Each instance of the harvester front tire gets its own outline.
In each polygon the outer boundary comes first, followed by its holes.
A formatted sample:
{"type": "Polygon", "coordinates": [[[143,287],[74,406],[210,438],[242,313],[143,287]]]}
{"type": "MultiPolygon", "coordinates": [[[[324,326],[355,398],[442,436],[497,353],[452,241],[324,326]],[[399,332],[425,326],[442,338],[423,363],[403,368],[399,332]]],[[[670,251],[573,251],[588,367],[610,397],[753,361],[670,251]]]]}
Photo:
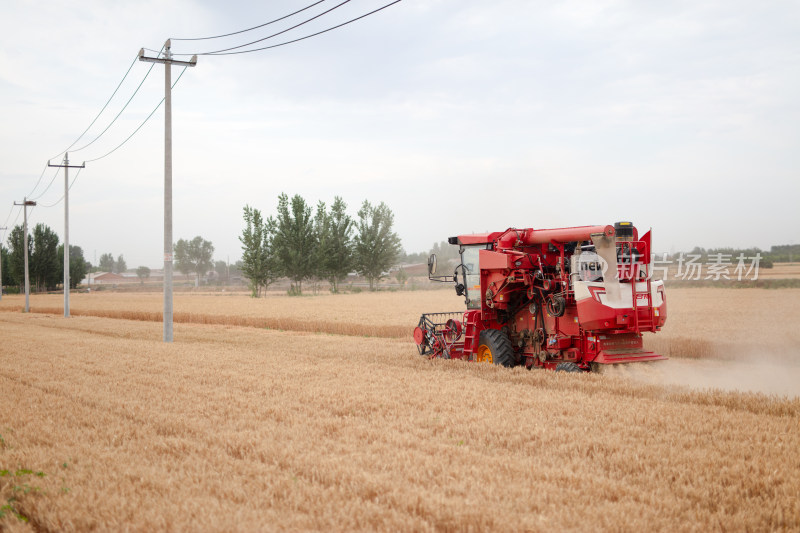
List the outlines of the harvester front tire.
{"type": "Polygon", "coordinates": [[[508,367],[513,367],[515,363],[514,352],[508,335],[499,330],[490,329],[482,331],[479,338],[478,361],[490,362],[486,359],[490,358],[493,364],[508,367]]]}
{"type": "Polygon", "coordinates": [[[556,365],[555,372],[584,372],[576,363],[572,362],[561,362],[556,365]]]}

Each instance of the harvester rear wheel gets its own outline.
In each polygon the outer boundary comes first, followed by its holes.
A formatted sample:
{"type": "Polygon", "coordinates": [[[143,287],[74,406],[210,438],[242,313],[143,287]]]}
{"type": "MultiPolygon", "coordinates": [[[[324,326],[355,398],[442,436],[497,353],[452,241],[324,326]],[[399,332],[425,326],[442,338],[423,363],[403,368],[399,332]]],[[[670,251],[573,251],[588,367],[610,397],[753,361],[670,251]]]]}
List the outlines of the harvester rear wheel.
{"type": "Polygon", "coordinates": [[[498,330],[491,329],[480,332],[479,345],[476,357],[477,362],[482,362],[491,363],[508,367],[513,367],[515,363],[514,352],[508,335],[498,330]]]}

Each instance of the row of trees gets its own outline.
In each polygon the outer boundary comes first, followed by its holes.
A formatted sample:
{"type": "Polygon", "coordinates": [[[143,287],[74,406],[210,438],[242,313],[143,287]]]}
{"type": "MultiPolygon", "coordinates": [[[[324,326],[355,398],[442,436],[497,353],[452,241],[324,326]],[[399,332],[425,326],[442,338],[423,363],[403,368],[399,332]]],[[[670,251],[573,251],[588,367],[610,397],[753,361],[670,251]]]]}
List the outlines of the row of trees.
{"type": "MultiPolygon", "coordinates": [[[[29,277],[33,291],[53,290],[63,282],[63,245],[59,244],[59,237],[47,225],[37,223],[28,239],[29,277]]],[[[222,272],[227,272],[227,266],[225,262],[220,261],[215,264],[212,259],[214,248],[211,242],[205,240],[198,236],[191,240],[180,239],[175,245],[176,268],[185,275],[196,273],[196,287],[201,277],[214,268],[222,272]]],[[[7,286],[15,286],[22,287],[24,283],[24,236],[22,226],[17,226],[10,232],[8,250],[0,246],[2,265],[2,285],[7,286]]],[[[127,265],[121,253],[116,260],[111,253],[101,254],[97,269],[84,259],[82,247],[70,245],[70,288],[75,289],[88,273],[97,270],[120,274],[127,271],[127,265]]],[[[135,272],[142,282],[150,276],[150,268],[141,265],[135,272]]]]}
{"type": "MultiPolygon", "coordinates": [[[[49,227],[40,223],[35,226],[28,239],[29,278],[32,290],[37,291],[53,290],[63,282],[64,270],[63,259],[64,249],[57,234],[49,227]]],[[[9,249],[2,249],[2,285],[23,287],[24,283],[24,227],[20,225],[13,228],[8,237],[9,249]]],[[[70,288],[76,288],[89,270],[90,264],[85,260],[81,247],[70,245],[69,252],[70,288]]]]}
{"type": "Polygon", "coordinates": [[[293,281],[292,293],[302,294],[303,282],[307,280],[314,282],[326,280],[330,283],[332,292],[338,292],[341,283],[352,270],[367,278],[371,291],[401,254],[400,239],[392,229],[395,216],[383,202],[376,206],[365,200],[354,219],[346,213],[347,205],[338,195],[329,210],[324,202],[319,202],[314,213],[303,197],[296,195],[290,198],[284,193],[279,196],[276,216],[264,218],[260,211],[248,205],[244,207],[245,227],[240,238],[243,252],[242,273],[249,280],[253,296],[257,296],[279,277],[287,277],[293,281]]]}
{"type": "Polygon", "coordinates": [[[115,261],[113,255],[109,253],[105,253],[100,256],[98,266],[99,271],[120,274],[126,272],[128,268],[126,263],[122,254],[121,253],[115,261]]]}
{"type": "MultiPolygon", "coordinates": [[[[198,236],[191,240],[179,239],[174,245],[175,268],[186,276],[192,273],[196,275],[195,286],[199,285],[200,278],[219,265],[215,265],[213,261],[214,245],[198,236]]],[[[127,265],[122,254],[115,260],[111,253],[102,254],[99,260],[99,270],[120,274],[127,271],[127,265]]],[[[150,277],[151,269],[145,266],[140,266],[136,269],[136,273],[142,283],[150,277]]]]}
{"type": "MultiPolygon", "coordinates": [[[[394,215],[385,203],[374,205],[365,200],[354,219],[347,212],[347,204],[337,196],[329,209],[321,200],[314,211],[300,195],[290,198],[285,194],[280,194],[276,216],[264,218],[258,210],[249,206],[244,207],[245,228],[240,238],[244,255],[240,264],[243,276],[249,279],[253,295],[257,296],[279,277],[287,277],[293,281],[292,292],[301,294],[304,282],[317,283],[326,279],[335,293],[349,273],[355,271],[367,279],[372,290],[402,254],[399,236],[393,231],[394,215]]],[[[37,224],[29,238],[29,270],[32,288],[36,291],[56,289],[63,279],[63,248],[57,235],[45,224],[37,224]]],[[[228,267],[224,261],[213,262],[214,245],[198,235],[192,240],[179,239],[174,247],[176,268],[185,275],[196,273],[196,287],[204,275],[213,269],[228,278],[228,267]]],[[[18,225],[9,234],[9,250],[2,253],[3,285],[22,286],[24,282],[23,229],[18,225]]],[[[93,267],[84,258],[82,248],[70,245],[70,286],[74,289],[93,267]]],[[[98,270],[123,274],[128,268],[122,254],[115,258],[110,252],[100,255],[98,270]]],[[[150,276],[150,268],[138,267],[137,274],[142,282],[150,276]]]]}

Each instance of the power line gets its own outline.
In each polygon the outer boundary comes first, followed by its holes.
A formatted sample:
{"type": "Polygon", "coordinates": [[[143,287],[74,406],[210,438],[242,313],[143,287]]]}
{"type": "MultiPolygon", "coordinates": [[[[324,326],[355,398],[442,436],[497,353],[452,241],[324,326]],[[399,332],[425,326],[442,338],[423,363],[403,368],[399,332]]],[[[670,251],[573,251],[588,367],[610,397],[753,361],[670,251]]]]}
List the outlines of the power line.
{"type": "MultiPolygon", "coordinates": [[[[339,28],[383,10],[401,1],[402,0],[395,0],[381,7],[345,22],[315,33],[303,37],[273,45],[248,50],[234,51],[226,51],[208,52],[200,55],[233,55],[242,54],[266,50],[294,43],[320,35],[339,28]]],[[[176,55],[191,55],[189,54],[173,54],[176,55]]]]}
{"type": "Polygon", "coordinates": [[[170,38],[174,41],[188,41],[207,40],[231,36],[243,33],[267,26],[285,19],[297,14],[326,1],[327,0],[320,0],[292,13],[257,26],[230,33],[215,36],[195,38],[170,38]]]}
{"type": "Polygon", "coordinates": [[[84,149],[90,146],[100,138],[116,121],[122,113],[127,107],[138,92],[154,67],[154,65],[151,65],[144,77],[134,92],[119,112],[103,131],[93,140],[87,144],[79,148],[72,151],[73,153],[84,149]]]}
{"type": "MultiPolygon", "coordinates": [[[[16,226],[16,224],[19,218],[20,214],[22,214],[23,210],[20,205],[21,204],[13,204],[20,207],[19,211],[18,211],[17,215],[14,220],[13,226],[16,226]]],[[[28,214],[32,213],[33,209],[32,207],[31,210],[28,214]]]]}
{"type": "MultiPolygon", "coordinates": [[[[138,54],[127,70],[122,79],[117,86],[99,112],[88,126],[69,147],[49,159],[54,159],[72,148],[89,130],[96,122],[108,106],[115,96],[124,82],[127,78],[138,58],[138,54]]],[[[97,141],[115,122],[130,103],[141,87],[152,69],[152,65],[151,67],[125,105],[107,127],[93,140],[84,146],[74,151],[82,150],[97,141]]],[[[41,182],[48,167],[46,164],[34,187],[27,197],[32,197],[41,182]]],[[[55,175],[46,188],[35,199],[41,198],[48,190],[54,181],[55,175]]],[[[161,50],[156,53],[160,54],[161,50]]]]}
{"type": "Polygon", "coordinates": [[[37,200],[43,196],[52,185],[58,173],[56,169],[55,173],[51,179],[51,180],[47,186],[37,197],[33,198],[29,196],[29,199],[33,200],[37,200]]]}
{"type": "MultiPolygon", "coordinates": [[[[12,206],[7,217],[5,222],[4,222],[3,226],[5,229],[3,232],[3,237],[4,238],[0,239],[0,243],[4,242],[6,238],[8,227],[8,222],[10,219],[13,212],[13,210],[16,205],[12,203],[12,206]]],[[[16,220],[15,218],[15,222],[14,226],[16,224],[16,220]]]]}
{"type": "MultiPolygon", "coordinates": [[[[102,156],[92,159],[87,160],[84,162],[92,162],[97,161],[106,157],[110,155],[120,148],[130,140],[147,122],[159,108],[163,104],[165,99],[163,98],[159,103],[140,125],[135,129],[131,135],[127,138],[119,145],[107,153],[102,156]]],[[[184,67],[183,71],[179,74],[177,78],[171,87],[175,87],[182,76],[185,72],[187,67],[184,67]]]]}
{"type": "MultiPolygon", "coordinates": [[[[99,139],[114,123],[128,106],[147,78],[154,65],[152,65],[138,86],[125,105],[107,127],[91,142],[75,151],[81,150],[89,146],[99,139]]],[[[102,156],[88,161],[96,161],[109,155],[121,147],[137,133],[152,116],[164,100],[161,101],[140,126],[118,146],[109,152],[102,156]]],[[[131,65],[117,88],[87,129],[70,145],[69,149],[81,138],[96,121],[106,108],[128,74],[133,66],[131,65]]],[[[31,199],[36,200],[40,198],[49,190],[58,174],[57,169],[47,186],[36,198],[31,199]]],[[[54,204],[42,205],[42,207],[53,207],[59,204],[63,200],[64,196],[63,194],[54,204]]],[[[35,191],[46,171],[47,165],[39,178],[31,194],[35,191]]],[[[70,190],[80,174],[81,170],[79,170],[69,185],[70,190]]],[[[173,88],[183,74],[183,70],[173,85],[173,88]]],[[[13,206],[7,218],[6,223],[13,212],[13,206]]],[[[14,220],[15,225],[19,215],[19,212],[14,220]]],[[[164,48],[156,52],[160,55],[164,48]]],[[[138,53],[134,61],[138,60],[138,53]]]]}
{"type": "Polygon", "coordinates": [[[12,204],[12,208],[9,211],[9,213],[3,225],[4,227],[7,226],[8,221],[10,218],[13,211],[14,206],[12,204]]]}
{"type": "MultiPolygon", "coordinates": [[[[47,205],[37,204],[37,205],[41,207],[48,208],[53,207],[57,205],[64,199],[64,195],[62,194],[60,198],[55,202],[52,204],[47,205]]],[[[76,173],[68,188],[70,191],[74,184],[83,169],[81,167],[76,173]]]]}
{"type": "Polygon", "coordinates": [[[114,97],[132,69],[138,58],[138,56],[136,56],[120,82],[100,111],[88,126],[75,141],[64,150],[49,159],[53,160],[61,156],[60,155],[68,151],[84,136],[100,117],[110,103],[113,98],[114,97]]]}
{"type": "MultiPolygon", "coordinates": [[[[22,209],[20,209],[17,214],[12,225],[15,226],[19,218],[19,216],[22,212],[22,209]]],[[[15,205],[17,205],[16,203],[15,205]]]]}
{"type": "Polygon", "coordinates": [[[45,165],[41,174],[34,187],[31,191],[28,196],[31,196],[38,186],[42,179],[48,167],[45,165]]]}
{"type": "MultiPolygon", "coordinates": [[[[260,42],[267,40],[297,28],[325,15],[338,8],[350,2],[352,0],[345,0],[340,3],[327,10],[312,17],[302,22],[281,31],[260,39],[236,46],[209,52],[199,53],[196,55],[213,55],[238,49],[260,42]]],[[[174,54],[177,55],[185,55],[183,54],[174,54]]]]}

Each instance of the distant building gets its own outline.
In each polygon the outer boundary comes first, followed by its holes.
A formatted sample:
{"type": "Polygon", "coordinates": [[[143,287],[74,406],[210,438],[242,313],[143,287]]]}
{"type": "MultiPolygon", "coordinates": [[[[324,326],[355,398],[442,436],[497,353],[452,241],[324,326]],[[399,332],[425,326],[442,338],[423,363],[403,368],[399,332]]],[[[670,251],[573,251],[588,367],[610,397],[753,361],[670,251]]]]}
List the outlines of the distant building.
{"type": "Polygon", "coordinates": [[[129,282],[133,280],[121,275],[109,272],[97,272],[88,274],[86,279],[82,280],[81,284],[91,285],[95,284],[100,285],[116,284],[129,282]]]}

